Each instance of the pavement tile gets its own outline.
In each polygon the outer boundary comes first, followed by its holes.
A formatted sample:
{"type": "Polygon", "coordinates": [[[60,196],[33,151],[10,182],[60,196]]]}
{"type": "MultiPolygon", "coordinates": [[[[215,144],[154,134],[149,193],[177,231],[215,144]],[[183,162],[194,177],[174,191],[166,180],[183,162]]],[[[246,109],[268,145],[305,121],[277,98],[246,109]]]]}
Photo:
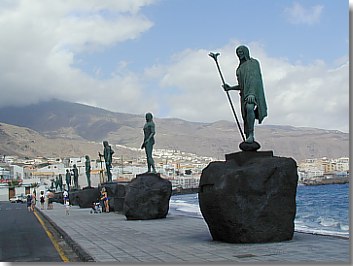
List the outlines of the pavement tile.
{"type": "Polygon", "coordinates": [[[119,262],[132,263],[136,262],[151,263],[224,263],[285,263],[289,262],[294,263],[349,263],[350,255],[350,243],[349,239],[300,233],[295,232],[293,240],[289,241],[274,243],[248,244],[232,244],[213,240],[203,219],[176,215],[169,215],[164,219],[137,221],[127,221],[125,216],[117,213],[90,214],[88,209],[81,209],[77,206],[73,206],[70,210],[70,215],[65,215],[65,210],[63,205],[54,202],[54,210],[39,210],[49,219],[69,235],[72,239],[78,245],[97,262],[119,262]]]}

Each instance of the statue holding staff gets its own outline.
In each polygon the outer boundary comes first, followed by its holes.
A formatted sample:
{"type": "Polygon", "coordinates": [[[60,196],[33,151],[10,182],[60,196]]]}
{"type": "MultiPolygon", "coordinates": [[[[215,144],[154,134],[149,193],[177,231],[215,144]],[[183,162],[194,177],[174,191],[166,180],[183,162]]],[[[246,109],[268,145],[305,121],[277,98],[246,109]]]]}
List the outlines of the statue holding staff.
{"type": "Polygon", "coordinates": [[[246,137],[245,142],[248,143],[254,143],[254,127],[255,119],[257,119],[259,124],[261,124],[263,120],[267,115],[267,108],[264,91],[261,71],[259,62],[255,59],[250,57],[249,49],[245,46],[242,45],[236,48],[236,54],[238,57],[240,62],[236,70],[236,74],[238,85],[232,86],[227,84],[223,84],[224,91],[235,90],[239,90],[242,116],[244,123],[244,132],[246,137]]]}
{"type": "Polygon", "coordinates": [[[112,176],[111,172],[112,164],[112,156],[114,153],[114,152],[111,147],[108,143],[108,141],[103,141],[104,150],[103,151],[103,155],[99,153],[100,158],[101,157],[103,156],[105,161],[106,169],[108,180],[108,182],[112,182],[112,176]]]}

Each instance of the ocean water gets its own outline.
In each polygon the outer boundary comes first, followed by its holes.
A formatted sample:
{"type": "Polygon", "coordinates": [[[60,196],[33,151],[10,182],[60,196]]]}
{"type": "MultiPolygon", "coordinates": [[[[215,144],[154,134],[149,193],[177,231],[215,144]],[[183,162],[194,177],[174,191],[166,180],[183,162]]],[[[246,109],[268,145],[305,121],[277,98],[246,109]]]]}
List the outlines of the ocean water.
{"type": "MultiPolygon", "coordinates": [[[[330,185],[308,186],[299,185],[297,188],[297,195],[296,199],[297,207],[295,221],[295,231],[308,233],[339,236],[349,238],[349,184],[341,184],[337,185],[330,185]]],[[[171,197],[170,204],[170,213],[177,215],[184,215],[203,219],[199,206],[198,198],[198,194],[186,194],[184,195],[175,195],[171,197]]]]}

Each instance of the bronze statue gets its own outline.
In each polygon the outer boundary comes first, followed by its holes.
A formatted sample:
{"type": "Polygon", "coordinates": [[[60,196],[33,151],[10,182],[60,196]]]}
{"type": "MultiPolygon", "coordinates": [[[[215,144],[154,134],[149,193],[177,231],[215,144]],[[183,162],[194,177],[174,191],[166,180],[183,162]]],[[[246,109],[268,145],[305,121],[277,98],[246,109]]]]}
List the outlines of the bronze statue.
{"type": "Polygon", "coordinates": [[[91,169],[90,158],[87,154],[85,157],[86,161],[85,162],[85,170],[87,181],[88,187],[91,187],[91,182],[90,175],[91,169]]]}
{"type": "Polygon", "coordinates": [[[67,190],[70,191],[71,181],[71,174],[68,168],[66,171],[66,177],[65,175],[66,181],[67,190]]]}
{"type": "Polygon", "coordinates": [[[112,182],[112,176],[111,172],[112,164],[112,156],[114,153],[114,152],[111,147],[108,143],[108,141],[103,141],[104,151],[103,150],[103,155],[99,153],[100,158],[101,157],[103,156],[105,161],[106,166],[106,170],[108,179],[108,182],[112,182]]]}
{"type": "Polygon", "coordinates": [[[240,95],[242,116],[244,123],[244,131],[246,136],[245,143],[254,143],[254,127],[255,119],[257,119],[259,124],[261,124],[263,120],[267,115],[267,108],[264,91],[261,71],[259,62],[255,59],[250,57],[249,49],[245,46],[242,45],[236,48],[236,54],[240,61],[238,68],[236,70],[236,74],[238,85],[230,86],[224,83],[223,87],[225,91],[234,90],[239,90],[240,95]]]}
{"type": "Polygon", "coordinates": [[[55,189],[57,192],[59,185],[59,181],[58,176],[56,176],[55,181],[55,189]]]}
{"type": "Polygon", "coordinates": [[[62,176],[63,175],[59,174],[59,178],[58,183],[59,183],[60,191],[64,190],[63,189],[63,181],[62,176]]]}
{"type": "Polygon", "coordinates": [[[153,121],[153,117],[151,113],[146,113],[145,118],[146,118],[146,122],[143,128],[144,136],[144,141],[141,147],[141,149],[145,148],[147,163],[148,167],[148,171],[146,172],[150,173],[152,167],[152,173],[156,173],[154,162],[152,155],[153,150],[153,146],[155,142],[154,138],[155,132],[155,125],[153,121]]]}
{"type": "Polygon", "coordinates": [[[74,189],[75,188],[76,189],[78,189],[79,185],[78,187],[78,177],[79,175],[77,166],[76,168],[76,163],[75,165],[74,163],[72,171],[73,171],[74,189]]]}

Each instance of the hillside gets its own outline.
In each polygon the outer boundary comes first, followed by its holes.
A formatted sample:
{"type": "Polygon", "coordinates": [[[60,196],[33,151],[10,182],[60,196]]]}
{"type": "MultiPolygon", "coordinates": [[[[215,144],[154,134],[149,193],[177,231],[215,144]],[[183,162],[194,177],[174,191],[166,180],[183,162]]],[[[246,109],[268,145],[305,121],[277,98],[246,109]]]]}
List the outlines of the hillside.
{"type": "MultiPolygon", "coordinates": [[[[80,104],[55,100],[24,107],[16,107],[0,108],[0,153],[13,154],[25,154],[29,156],[41,155],[50,156],[80,156],[87,154],[96,156],[97,152],[102,149],[102,141],[107,140],[112,144],[118,144],[136,148],[140,147],[143,137],[142,128],[145,122],[143,114],[137,115],[110,112],[102,109],[80,104]]],[[[224,154],[239,151],[238,145],[242,140],[233,122],[225,121],[219,121],[212,123],[204,123],[190,122],[179,119],[167,119],[155,118],[156,128],[156,148],[176,149],[201,155],[224,159],[224,154]]],[[[262,146],[261,150],[273,150],[275,155],[280,156],[292,157],[297,160],[308,158],[323,157],[335,158],[349,155],[349,134],[338,131],[284,126],[261,125],[256,127],[256,139],[262,146]]],[[[118,152],[125,153],[132,152],[124,149],[118,152]]]]}

